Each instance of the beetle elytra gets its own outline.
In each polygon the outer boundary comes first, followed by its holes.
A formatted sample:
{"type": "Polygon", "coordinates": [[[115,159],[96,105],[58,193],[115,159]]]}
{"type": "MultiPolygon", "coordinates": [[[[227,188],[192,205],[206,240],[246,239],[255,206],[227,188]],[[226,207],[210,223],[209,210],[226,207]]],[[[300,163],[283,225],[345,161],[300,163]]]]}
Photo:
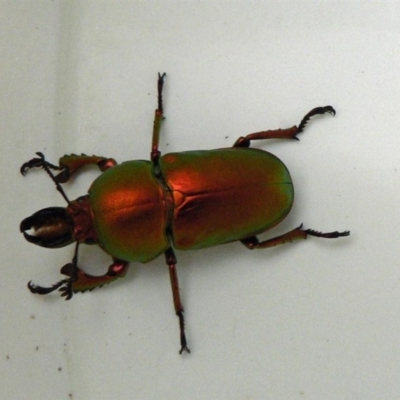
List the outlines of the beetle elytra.
{"type": "Polygon", "coordinates": [[[265,151],[249,147],[252,140],[273,139],[297,139],[311,117],[328,113],[335,115],[335,110],[330,106],[313,108],[301,121],[299,125],[287,129],[267,130],[240,137],[230,148],[172,153],[161,156],[159,149],[159,138],[163,115],[162,93],[165,75],[158,74],[158,106],[155,113],[150,161],[130,161],[119,164],[112,158],[72,154],[61,157],[58,165],[50,164],[41,153],[21,166],[21,172],[24,176],[31,168],[41,168],[48,174],[67,203],[67,208],[51,207],[40,210],[21,222],[20,230],[29,242],[48,248],[60,248],[75,242],[75,251],[72,261],[61,268],[61,273],[67,277],[49,287],[38,286],[29,282],[28,287],[32,293],[47,294],[58,288],[68,301],[74,293],[95,289],[125,276],[129,263],[135,261],[144,263],[164,254],[169,271],[175,311],[179,319],[181,352],[190,351],[187,345],[182,302],[180,297],[174,248],[184,250],[199,249],[238,240],[249,249],[262,249],[313,236],[323,238],[337,238],[349,235],[349,231],[324,233],[298,227],[282,235],[263,241],[257,240],[257,235],[279,224],[288,214],[292,206],[294,195],[291,177],[285,165],[275,156],[265,151]],[[114,259],[106,274],[99,276],[88,275],[78,265],[78,249],[81,244],[98,245],[114,259]],[[92,184],[87,194],[70,202],[61,185],[85,165],[96,165],[103,172],[92,184]],[[56,176],[52,171],[59,171],[56,176]]]}

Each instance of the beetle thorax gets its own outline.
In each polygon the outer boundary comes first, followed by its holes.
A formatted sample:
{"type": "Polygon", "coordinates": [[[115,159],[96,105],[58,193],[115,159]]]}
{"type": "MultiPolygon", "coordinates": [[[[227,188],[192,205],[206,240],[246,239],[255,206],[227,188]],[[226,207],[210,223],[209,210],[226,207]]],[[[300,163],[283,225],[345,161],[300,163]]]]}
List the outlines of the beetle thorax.
{"type": "Polygon", "coordinates": [[[74,223],[74,238],[77,242],[81,243],[90,244],[94,244],[98,242],[98,238],[93,225],[93,215],[92,210],[90,205],[89,196],[86,195],[78,198],[70,203],[67,208],[67,212],[70,214],[73,219],[74,223]]]}

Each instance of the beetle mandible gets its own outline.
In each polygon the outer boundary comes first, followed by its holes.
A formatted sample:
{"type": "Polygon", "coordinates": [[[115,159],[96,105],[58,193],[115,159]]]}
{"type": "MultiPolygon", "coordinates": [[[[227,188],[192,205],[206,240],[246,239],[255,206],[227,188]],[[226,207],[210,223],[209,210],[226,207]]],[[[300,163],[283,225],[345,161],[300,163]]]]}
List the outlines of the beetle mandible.
{"type": "Polygon", "coordinates": [[[67,208],[51,207],[40,210],[21,222],[20,230],[29,242],[48,248],[59,248],[76,242],[73,260],[61,268],[61,273],[68,277],[49,287],[42,287],[29,282],[28,287],[32,293],[47,294],[58,288],[67,301],[76,293],[100,287],[126,275],[129,263],[135,261],[145,263],[164,253],[170,276],[175,312],[179,319],[181,353],[189,350],[185,334],[183,307],[180,297],[174,249],[186,250],[199,249],[234,241],[239,241],[251,250],[267,248],[309,236],[324,238],[337,238],[349,235],[349,231],[323,233],[300,226],[282,235],[260,242],[256,235],[268,230],[281,222],[290,211],[294,197],[292,181],[286,166],[275,156],[265,151],[249,147],[252,140],[273,139],[297,139],[311,117],[328,113],[336,115],[332,106],[316,107],[304,116],[299,125],[287,129],[267,130],[240,137],[230,148],[172,153],[162,156],[158,148],[163,112],[162,92],[165,74],[158,74],[158,106],[155,113],[150,161],[129,161],[118,165],[114,159],[99,156],[75,155],[65,155],[59,159],[59,166],[49,163],[41,152],[36,152],[37,156],[22,165],[20,171],[24,176],[31,168],[41,168],[48,174],[67,203],[67,208]],[[78,249],[80,244],[98,245],[114,259],[106,274],[99,276],[89,275],[78,267],[78,249]],[[87,194],[70,202],[62,187],[80,168],[87,165],[96,165],[103,172],[92,184],[87,194]],[[52,171],[60,171],[56,176],[52,171]]]}

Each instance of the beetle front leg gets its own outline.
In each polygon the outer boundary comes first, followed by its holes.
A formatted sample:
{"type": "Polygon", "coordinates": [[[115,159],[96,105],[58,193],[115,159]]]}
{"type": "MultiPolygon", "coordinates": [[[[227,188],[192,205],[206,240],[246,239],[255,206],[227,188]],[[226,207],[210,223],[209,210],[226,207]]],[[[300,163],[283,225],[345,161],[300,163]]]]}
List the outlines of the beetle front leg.
{"type": "Polygon", "coordinates": [[[279,236],[260,242],[256,236],[253,236],[240,241],[250,250],[255,249],[267,248],[272,247],[297,240],[302,239],[306,239],[308,235],[323,238],[327,238],[332,239],[347,236],[351,233],[348,231],[340,232],[336,231],[332,232],[324,233],[309,229],[302,229],[302,224],[296,228],[291,231],[279,236]]]}
{"type": "Polygon", "coordinates": [[[62,267],[60,272],[68,277],[49,287],[44,287],[28,282],[28,288],[33,293],[43,295],[48,294],[58,289],[67,300],[72,299],[73,293],[90,291],[97,287],[105,285],[125,276],[129,266],[129,263],[125,261],[117,259],[110,265],[106,274],[98,276],[89,275],[80,269],[77,264],[79,243],[77,243],[75,249],[74,256],[71,263],[66,264],[62,267]]]}
{"type": "Polygon", "coordinates": [[[181,348],[179,354],[185,351],[190,353],[187,343],[185,332],[185,328],[184,317],[183,313],[184,311],[180,297],[178,279],[177,275],[176,266],[177,261],[174,253],[171,247],[165,253],[166,261],[169,268],[170,277],[173,296],[174,306],[176,314],[179,318],[180,334],[180,338],[181,348]]]}
{"type": "Polygon", "coordinates": [[[117,164],[114,159],[100,156],[88,156],[83,154],[79,155],[72,154],[70,155],[65,155],[59,159],[59,166],[52,164],[45,160],[43,153],[37,152],[38,157],[36,157],[23,164],[20,169],[20,171],[24,176],[31,168],[43,168],[50,176],[55,183],[66,183],[71,177],[74,174],[82,167],[88,165],[97,165],[102,172],[117,164]],[[50,170],[62,171],[54,177],[50,170]]]}
{"type": "Polygon", "coordinates": [[[316,115],[322,115],[328,113],[335,115],[336,112],[332,106],[327,106],[323,107],[317,107],[312,110],[304,116],[299,125],[300,126],[294,126],[290,128],[284,129],[270,130],[253,133],[248,135],[244,137],[240,137],[235,143],[233,147],[249,147],[252,140],[273,139],[293,139],[298,140],[297,135],[303,131],[310,118],[316,115]]]}
{"type": "Polygon", "coordinates": [[[72,263],[68,264],[61,268],[61,273],[70,277],[69,282],[70,282],[69,289],[72,298],[72,293],[84,292],[88,290],[91,291],[97,287],[101,287],[125,276],[129,266],[129,262],[117,259],[114,259],[114,262],[109,267],[106,274],[98,276],[88,274],[72,263]]]}
{"type": "Polygon", "coordinates": [[[33,158],[30,160],[24,163],[20,168],[20,170],[21,174],[25,176],[30,169],[35,168],[42,168],[46,170],[46,168],[53,170],[60,170],[64,169],[60,166],[57,166],[46,161],[43,153],[39,152],[35,152],[38,157],[33,158]]]}
{"type": "Polygon", "coordinates": [[[78,155],[72,154],[70,155],[65,155],[59,159],[60,170],[62,168],[62,172],[56,176],[56,180],[61,183],[65,183],[80,169],[85,166],[90,165],[95,165],[103,172],[112,167],[118,163],[113,159],[100,156],[89,156],[84,154],[78,155]]]}

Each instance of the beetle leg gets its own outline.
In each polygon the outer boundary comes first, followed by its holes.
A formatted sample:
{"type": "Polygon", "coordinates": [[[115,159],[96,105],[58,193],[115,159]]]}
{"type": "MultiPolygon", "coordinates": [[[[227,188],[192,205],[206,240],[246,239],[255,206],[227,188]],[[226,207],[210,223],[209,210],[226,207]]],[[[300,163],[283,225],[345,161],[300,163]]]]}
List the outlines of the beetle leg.
{"type": "Polygon", "coordinates": [[[303,131],[310,118],[316,115],[322,115],[328,113],[335,115],[335,111],[332,106],[326,106],[324,107],[317,107],[310,111],[301,121],[298,127],[296,126],[286,129],[269,130],[265,131],[258,132],[250,134],[244,137],[240,137],[235,143],[232,147],[249,147],[251,140],[274,139],[292,139],[299,140],[296,135],[303,131]]]}
{"type": "Polygon", "coordinates": [[[158,91],[158,106],[155,111],[155,115],[153,127],[152,144],[151,155],[151,159],[154,165],[158,165],[158,160],[160,156],[160,151],[158,150],[159,144],[159,140],[161,125],[164,118],[163,115],[163,109],[162,92],[164,83],[164,79],[166,75],[165,73],[161,74],[159,72],[158,77],[157,89],[158,91]]]}
{"type": "Polygon", "coordinates": [[[187,345],[184,322],[184,317],[183,313],[184,311],[180,297],[178,279],[177,275],[176,266],[177,261],[174,253],[172,248],[168,248],[165,253],[166,261],[168,265],[169,269],[171,283],[172,289],[175,312],[179,319],[180,333],[180,338],[181,348],[178,354],[182,354],[182,352],[186,351],[190,354],[190,351],[187,345]]]}
{"type": "Polygon", "coordinates": [[[61,268],[61,273],[69,277],[49,287],[44,287],[35,285],[30,281],[28,283],[28,287],[31,292],[42,295],[48,294],[58,289],[66,300],[72,299],[73,293],[90,291],[97,287],[99,287],[112,282],[119,278],[124,277],[128,269],[129,263],[123,260],[115,259],[112,265],[110,265],[106,274],[98,276],[89,275],[80,269],[77,264],[79,243],[77,242],[74,255],[72,262],[65,265],[61,268]]]}
{"type": "MultiPolygon", "coordinates": [[[[326,106],[322,107],[317,107],[313,109],[308,113],[304,116],[299,125],[297,131],[297,133],[301,133],[310,119],[311,118],[316,115],[322,115],[328,113],[329,113],[333,116],[335,116],[336,112],[334,108],[331,106],[326,106]]],[[[298,141],[297,137],[296,138],[298,141]]]]}
{"type": "Polygon", "coordinates": [[[336,231],[327,233],[324,233],[309,229],[302,229],[302,225],[299,226],[291,231],[279,236],[260,242],[259,241],[256,236],[253,236],[240,241],[250,250],[258,248],[267,248],[272,247],[289,242],[300,239],[306,239],[308,235],[317,237],[326,238],[337,238],[350,235],[349,231],[340,232],[336,231]]]}
{"type": "Polygon", "coordinates": [[[29,290],[33,293],[44,295],[50,293],[55,290],[59,288],[59,291],[62,292],[61,296],[65,296],[67,301],[72,297],[73,293],[71,288],[72,284],[72,281],[76,279],[78,267],[77,266],[78,255],[79,243],[76,243],[74,254],[74,256],[71,263],[66,265],[61,269],[61,273],[63,273],[71,277],[68,279],[64,279],[55,284],[50,287],[44,287],[35,285],[30,281],[28,285],[29,290]],[[62,270],[68,269],[70,273],[66,273],[62,270]]]}
{"type": "Polygon", "coordinates": [[[33,168],[43,168],[43,169],[47,168],[55,170],[60,170],[63,168],[62,167],[54,165],[45,160],[44,154],[40,152],[36,152],[36,153],[39,157],[32,158],[32,159],[26,162],[20,167],[20,171],[22,175],[26,175],[29,170],[33,168]]]}
{"type": "Polygon", "coordinates": [[[86,165],[97,165],[101,171],[103,171],[117,164],[115,160],[111,158],[107,158],[99,156],[88,156],[83,154],[79,155],[72,154],[70,155],[65,155],[59,159],[59,166],[52,164],[45,160],[45,156],[41,152],[37,152],[38,157],[32,159],[22,165],[20,171],[22,175],[26,175],[29,170],[33,168],[43,168],[48,174],[50,170],[55,170],[62,171],[54,177],[55,182],[62,183],[67,182],[76,171],[86,165]]]}
{"type": "Polygon", "coordinates": [[[108,169],[116,165],[118,163],[113,159],[100,156],[88,156],[84,154],[78,155],[72,154],[70,155],[65,155],[59,159],[60,168],[62,172],[56,176],[57,182],[64,183],[68,181],[71,177],[74,174],[81,168],[88,165],[96,165],[103,172],[108,169]]]}
{"type": "Polygon", "coordinates": [[[45,287],[33,284],[30,280],[27,285],[32,294],[33,293],[43,295],[48,294],[68,283],[69,279],[65,279],[56,283],[49,287],[45,287]]]}
{"type": "Polygon", "coordinates": [[[71,298],[73,293],[90,291],[97,287],[101,287],[125,276],[130,263],[122,260],[114,259],[114,263],[110,265],[106,274],[98,276],[94,276],[86,273],[78,267],[74,263],[70,263],[61,268],[61,273],[70,277],[69,284],[59,290],[63,292],[62,296],[67,296],[67,299],[71,298]]]}

